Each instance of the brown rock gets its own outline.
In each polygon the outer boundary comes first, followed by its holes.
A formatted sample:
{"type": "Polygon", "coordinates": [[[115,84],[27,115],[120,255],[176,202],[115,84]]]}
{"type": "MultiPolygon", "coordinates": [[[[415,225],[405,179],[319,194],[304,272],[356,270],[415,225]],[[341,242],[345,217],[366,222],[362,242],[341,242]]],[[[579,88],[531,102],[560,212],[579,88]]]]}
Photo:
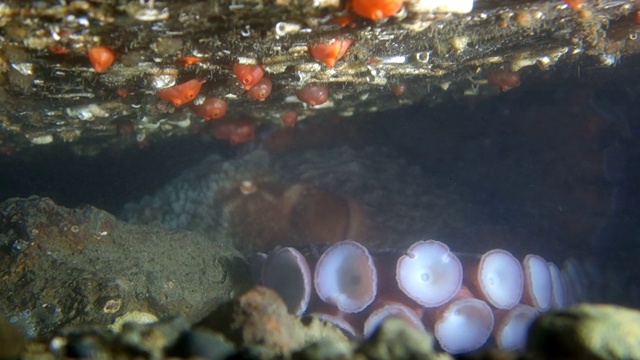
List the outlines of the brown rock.
{"type": "Polygon", "coordinates": [[[433,345],[434,341],[432,335],[416,329],[408,325],[406,321],[399,318],[391,317],[384,321],[368,340],[359,347],[357,353],[364,355],[368,359],[422,359],[426,360],[431,359],[447,360],[452,358],[444,354],[435,351],[433,345]]]}
{"type": "Polygon", "coordinates": [[[255,287],[234,300],[220,306],[198,324],[222,333],[239,347],[246,348],[257,346],[263,346],[275,353],[287,353],[301,348],[304,343],[304,336],[297,328],[299,321],[293,316],[288,313],[286,305],[273,290],[263,287],[255,287]]]}

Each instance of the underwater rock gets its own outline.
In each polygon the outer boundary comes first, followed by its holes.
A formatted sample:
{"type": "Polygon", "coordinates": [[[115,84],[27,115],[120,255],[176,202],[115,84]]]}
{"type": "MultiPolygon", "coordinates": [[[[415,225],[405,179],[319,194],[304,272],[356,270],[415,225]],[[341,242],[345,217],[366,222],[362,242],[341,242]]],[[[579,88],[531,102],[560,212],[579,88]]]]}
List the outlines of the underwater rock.
{"type": "Polygon", "coordinates": [[[264,287],[255,287],[236,299],[220,306],[195,326],[208,329],[222,333],[244,352],[250,356],[257,356],[261,358],[267,358],[300,350],[306,346],[321,341],[329,341],[339,348],[348,348],[347,338],[337,329],[314,318],[300,322],[299,318],[289,314],[286,305],[274,291],[264,287]]]}
{"type": "Polygon", "coordinates": [[[335,359],[346,359],[352,357],[352,349],[349,343],[329,341],[325,339],[311,344],[300,351],[292,354],[292,359],[303,360],[301,359],[312,360],[335,359]]]}
{"type": "Polygon", "coordinates": [[[386,359],[449,359],[450,357],[434,350],[434,340],[432,335],[414,328],[404,320],[394,317],[388,317],[372,335],[370,339],[361,345],[356,352],[363,355],[367,358],[379,360],[386,359]]]}
{"type": "Polygon", "coordinates": [[[135,353],[145,354],[152,358],[157,359],[161,358],[164,353],[164,349],[168,348],[174,345],[182,335],[188,331],[190,327],[189,323],[181,316],[169,318],[152,324],[148,324],[128,323],[124,325],[120,335],[119,341],[135,353]]]}
{"type": "Polygon", "coordinates": [[[295,318],[288,314],[286,306],[275,292],[263,287],[256,287],[243,294],[238,298],[222,305],[202,320],[198,325],[221,333],[231,340],[238,346],[244,347],[263,346],[278,353],[283,353],[301,348],[303,343],[302,334],[295,329],[295,318]]]}
{"type": "MultiPolygon", "coordinates": [[[[143,356],[153,359],[159,359],[168,353],[178,357],[185,353],[177,352],[181,339],[190,332],[190,325],[183,316],[175,316],[166,318],[156,322],[146,324],[131,322],[124,324],[122,331],[115,332],[102,324],[80,324],[64,327],[56,331],[56,335],[48,341],[48,350],[59,358],[78,358],[95,359],[120,358],[124,359],[143,356]]],[[[30,342],[30,355],[44,343],[43,339],[30,342]]]]}
{"type": "Polygon", "coordinates": [[[640,314],[638,310],[612,305],[590,304],[581,304],[565,310],[548,313],[535,320],[529,332],[527,343],[527,350],[540,358],[548,359],[553,358],[584,359],[640,359],[640,314]]]}
{"type": "Polygon", "coordinates": [[[91,322],[110,324],[123,315],[136,310],[161,317],[183,313],[191,322],[200,319],[218,304],[248,287],[250,277],[246,263],[235,250],[212,242],[194,234],[173,231],[169,232],[158,227],[131,225],[120,221],[108,213],[89,206],[77,209],[68,209],[57,205],[48,198],[31,197],[27,199],[13,198],[0,203],[0,276],[3,280],[0,285],[0,307],[10,322],[30,337],[49,334],[63,325],[91,322]]]}

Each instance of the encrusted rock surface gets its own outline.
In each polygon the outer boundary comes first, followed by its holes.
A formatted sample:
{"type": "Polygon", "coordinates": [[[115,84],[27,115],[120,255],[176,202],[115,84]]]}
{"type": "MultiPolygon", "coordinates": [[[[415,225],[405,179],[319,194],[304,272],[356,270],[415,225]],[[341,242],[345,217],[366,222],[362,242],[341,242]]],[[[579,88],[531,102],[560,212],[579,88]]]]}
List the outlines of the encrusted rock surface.
{"type": "Polygon", "coordinates": [[[239,119],[248,115],[259,123],[280,124],[281,113],[295,109],[301,119],[317,114],[349,116],[353,114],[393,109],[417,102],[435,103],[483,94],[492,95],[510,87],[493,83],[506,72],[523,84],[547,74],[562,76],[608,76],[599,68],[630,64],[627,59],[639,53],[637,14],[639,1],[588,1],[575,11],[562,1],[522,1],[477,0],[471,13],[455,14],[427,12],[412,4],[426,1],[409,1],[397,15],[377,22],[351,15],[340,1],[270,1],[246,0],[158,2],[154,1],[45,1],[32,8],[25,2],[11,1],[0,3],[0,146],[8,153],[24,147],[59,142],[76,142],[84,153],[108,143],[130,145],[193,132],[209,133],[211,127],[185,106],[176,107],[156,97],[157,90],[196,78],[205,81],[200,95],[224,97],[229,101],[228,119],[239,119]],[[247,97],[230,68],[235,63],[262,64],[273,85],[273,92],[263,103],[247,97]],[[331,41],[340,37],[354,40],[345,55],[332,69],[310,56],[308,45],[331,41]],[[330,93],[328,102],[313,109],[301,103],[294,95],[296,88],[315,84],[328,84],[330,93]],[[101,74],[93,70],[86,52],[96,45],[109,47],[116,52],[116,63],[101,74]],[[84,147],[87,138],[95,143],[84,147]]]}
{"type": "Polygon", "coordinates": [[[89,206],[78,209],[61,208],[48,198],[31,197],[27,199],[13,198],[0,203],[0,311],[7,316],[9,321],[30,336],[49,334],[63,325],[92,322],[111,324],[121,317],[141,312],[147,319],[151,313],[159,318],[181,313],[192,321],[200,319],[219,303],[248,287],[249,277],[246,263],[235,250],[194,234],[177,231],[168,231],[158,227],[131,225],[118,220],[110,214],[89,206]]]}

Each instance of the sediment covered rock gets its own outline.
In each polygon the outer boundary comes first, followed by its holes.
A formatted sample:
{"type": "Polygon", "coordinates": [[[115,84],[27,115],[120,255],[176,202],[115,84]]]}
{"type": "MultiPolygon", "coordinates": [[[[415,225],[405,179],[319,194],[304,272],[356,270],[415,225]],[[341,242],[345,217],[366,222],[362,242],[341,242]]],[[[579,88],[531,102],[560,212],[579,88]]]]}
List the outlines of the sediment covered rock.
{"type": "Polygon", "coordinates": [[[10,322],[30,336],[49,334],[63,325],[91,322],[111,324],[118,318],[135,311],[162,317],[181,314],[191,321],[196,321],[221,302],[227,300],[247,286],[250,278],[245,262],[235,250],[187,232],[164,230],[160,227],[132,225],[120,221],[110,214],[92,207],[70,209],[58,206],[48,198],[31,197],[27,199],[14,198],[0,203],[0,309],[10,322]]]}

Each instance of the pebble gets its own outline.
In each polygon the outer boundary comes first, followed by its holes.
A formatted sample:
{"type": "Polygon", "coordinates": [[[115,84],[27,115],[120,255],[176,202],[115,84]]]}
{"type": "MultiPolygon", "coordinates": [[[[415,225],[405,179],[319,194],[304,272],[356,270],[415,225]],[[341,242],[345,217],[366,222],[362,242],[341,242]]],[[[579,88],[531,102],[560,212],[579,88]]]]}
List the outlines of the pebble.
{"type": "Polygon", "coordinates": [[[394,359],[398,360],[405,359],[453,359],[445,354],[438,353],[434,349],[434,339],[432,335],[416,329],[400,318],[390,317],[385,320],[366,342],[361,345],[357,352],[372,360],[379,359],[394,359]]]}

